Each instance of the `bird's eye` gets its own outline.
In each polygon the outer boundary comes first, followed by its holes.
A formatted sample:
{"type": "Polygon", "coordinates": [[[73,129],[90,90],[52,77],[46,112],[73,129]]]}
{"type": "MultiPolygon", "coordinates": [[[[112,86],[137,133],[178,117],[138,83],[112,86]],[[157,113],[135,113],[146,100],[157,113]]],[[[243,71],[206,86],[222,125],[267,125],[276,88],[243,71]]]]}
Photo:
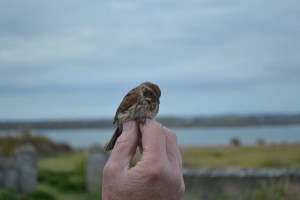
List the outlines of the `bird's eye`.
{"type": "Polygon", "coordinates": [[[144,91],[143,95],[145,96],[143,97],[147,97],[154,98],[155,97],[152,91],[148,90],[147,90],[145,91],[144,91]]]}

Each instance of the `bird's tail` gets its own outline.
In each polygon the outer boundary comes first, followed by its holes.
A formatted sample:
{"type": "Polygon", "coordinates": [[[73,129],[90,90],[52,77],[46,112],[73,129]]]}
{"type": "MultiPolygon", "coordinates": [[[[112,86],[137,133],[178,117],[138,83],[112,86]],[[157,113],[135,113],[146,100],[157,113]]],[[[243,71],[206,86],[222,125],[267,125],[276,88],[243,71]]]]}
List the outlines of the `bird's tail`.
{"type": "Polygon", "coordinates": [[[118,137],[121,135],[122,131],[122,127],[120,126],[118,126],[115,131],[112,137],[108,143],[104,146],[104,150],[107,151],[109,151],[113,149],[118,137]]]}

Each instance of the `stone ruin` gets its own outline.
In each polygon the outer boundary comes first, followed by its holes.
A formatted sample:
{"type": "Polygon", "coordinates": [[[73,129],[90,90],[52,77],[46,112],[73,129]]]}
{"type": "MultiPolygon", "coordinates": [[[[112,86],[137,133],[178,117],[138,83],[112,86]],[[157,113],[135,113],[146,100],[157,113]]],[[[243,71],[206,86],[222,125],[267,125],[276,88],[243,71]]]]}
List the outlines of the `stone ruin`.
{"type": "Polygon", "coordinates": [[[270,185],[275,182],[281,181],[287,183],[292,183],[296,185],[300,185],[300,169],[280,168],[275,168],[267,169],[261,168],[257,169],[229,168],[223,169],[184,169],[183,174],[186,187],[186,191],[191,191],[198,192],[204,196],[199,199],[212,199],[213,194],[222,193],[235,193],[238,191],[245,191],[245,190],[257,187],[262,188],[266,188],[270,185]]]}
{"type": "Polygon", "coordinates": [[[11,189],[24,193],[29,193],[35,191],[37,186],[37,166],[36,162],[37,158],[37,154],[33,146],[29,145],[24,145],[17,150],[15,155],[11,157],[6,157],[0,156],[0,188],[11,189]]]}
{"type": "Polygon", "coordinates": [[[102,176],[102,172],[105,165],[108,159],[108,154],[104,152],[102,147],[98,146],[94,146],[87,150],[86,155],[86,181],[87,191],[90,192],[98,192],[101,190],[102,176]]]}
{"type": "MultiPolygon", "coordinates": [[[[23,146],[18,149],[14,155],[9,157],[5,157],[0,155],[0,189],[11,189],[23,193],[27,193],[34,192],[37,187],[37,153],[32,145],[27,144],[23,146]]],[[[108,159],[108,154],[104,152],[102,148],[98,146],[94,146],[87,150],[86,155],[86,184],[88,192],[99,192],[101,188],[102,174],[103,169],[108,159]]]]}

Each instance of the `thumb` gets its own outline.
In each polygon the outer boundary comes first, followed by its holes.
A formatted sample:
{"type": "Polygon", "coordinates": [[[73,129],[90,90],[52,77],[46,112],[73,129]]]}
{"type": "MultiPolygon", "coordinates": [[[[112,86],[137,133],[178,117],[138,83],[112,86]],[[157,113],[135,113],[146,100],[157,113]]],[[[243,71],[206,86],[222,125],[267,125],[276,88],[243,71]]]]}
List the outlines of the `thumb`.
{"type": "Polygon", "coordinates": [[[123,124],[123,131],[117,140],[108,162],[112,162],[122,170],[123,169],[129,169],[131,162],[132,159],[135,154],[138,143],[138,129],[135,121],[130,121],[123,124]]]}

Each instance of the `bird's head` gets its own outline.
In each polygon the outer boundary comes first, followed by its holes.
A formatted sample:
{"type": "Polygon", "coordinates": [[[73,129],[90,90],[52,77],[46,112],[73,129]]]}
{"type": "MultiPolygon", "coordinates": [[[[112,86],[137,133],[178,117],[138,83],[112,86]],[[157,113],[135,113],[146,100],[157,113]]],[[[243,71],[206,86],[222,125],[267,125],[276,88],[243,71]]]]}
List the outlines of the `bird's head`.
{"type": "Polygon", "coordinates": [[[155,103],[159,104],[160,103],[159,99],[161,95],[161,92],[159,87],[155,84],[149,82],[145,82],[140,85],[142,90],[142,94],[145,99],[148,103],[155,103]]]}

